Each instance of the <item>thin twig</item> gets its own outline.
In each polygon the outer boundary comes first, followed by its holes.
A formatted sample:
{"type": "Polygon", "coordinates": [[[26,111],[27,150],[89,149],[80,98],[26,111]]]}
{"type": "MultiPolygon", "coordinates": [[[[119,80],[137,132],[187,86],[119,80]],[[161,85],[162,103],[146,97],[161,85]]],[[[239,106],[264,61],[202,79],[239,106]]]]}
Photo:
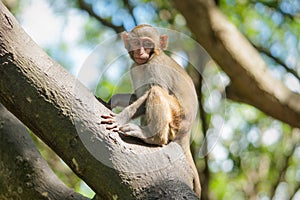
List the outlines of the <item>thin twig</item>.
{"type": "Polygon", "coordinates": [[[297,72],[293,69],[292,69],[285,64],[282,60],[272,55],[270,51],[260,46],[256,45],[253,44],[254,47],[259,51],[266,55],[274,61],[283,67],[286,71],[290,73],[296,78],[300,81],[300,78],[297,72]]]}
{"type": "Polygon", "coordinates": [[[123,0],[124,4],[127,8],[130,14],[131,15],[134,22],[135,26],[137,25],[137,21],[135,17],[133,12],[134,8],[129,1],[130,0],[123,0]]]}
{"type": "Polygon", "coordinates": [[[123,32],[125,30],[124,26],[117,26],[112,23],[106,19],[104,18],[103,18],[96,13],[94,11],[92,5],[87,3],[83,0],[78,0],[79,6],[82,10],[85,10],[88,14],[96,19],[100,22],[105,26],[112,28],[117,33],[123,32]]]}

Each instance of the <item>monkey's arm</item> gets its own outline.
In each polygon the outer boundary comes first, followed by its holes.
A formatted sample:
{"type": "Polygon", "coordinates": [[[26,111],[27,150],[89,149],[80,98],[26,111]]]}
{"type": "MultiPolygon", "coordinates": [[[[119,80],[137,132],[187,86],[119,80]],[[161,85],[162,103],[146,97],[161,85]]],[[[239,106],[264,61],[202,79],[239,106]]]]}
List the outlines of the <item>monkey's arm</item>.
{"type": "MultiPolygon", "coordinates": [[[[116,94],[114,95],[113,95],[109,101],[110,102],[105,102],[104,100],[99,97],[95,96],[100,103],[101,103],[106,107],[111,110],[114,108],[118,106],[121,107],[126,107],[131,104],[135,101],[137,100],[137,98],[135,94],[116,94]]],[[[137,111],[134,115],[133,118],[139,117],[140,116],[144,114],[145,114],[145,109],[144,105],[143,105],[139,107],[137,111]]]]}
{"type": "MultiPolygon", "coordinates": [[[[117,123],[121,126],[129,122],[132,118],[138,114],[140,114],[139,112],[139,108],[143,105],[148,97],[149,91],[146,92],[146,93],[139,98],[134,102],[128,106],[124,108],[122,112],[116,115],[101,115],[102,119],[101,123],[104,124],[113,124],[117,123]]],[[[108,128],[110,129],[114,128],[114,125],[111,125],[112,128],[108,128]]],[[[145,108],[141,108],[141,113],[144,109],[145,108]]]]}
{"type": "Polygon", "coordinates": [[[121,107],[126,107],[131,104],[135,101],[136,101],[137,98],[135,94],[114,94],[111,98],[108,103],[111,107],[112,108],[114,108],[118,106],[121,107]]]}
{"type": "MultiPolygon", "coordinates": [[[[110,107],[112,109],[118,106],[120,107],[124,107],[124,108],[130,105],[137,100],[137,96],[134,94],[117,94],[113,95],[108,103],[107,103],[110,107]]],[[[144,114],[145,114],[145,107],[144,102],[137,110],[133,117],[132,117],[133,119],[138,117],[144,114]]]]}

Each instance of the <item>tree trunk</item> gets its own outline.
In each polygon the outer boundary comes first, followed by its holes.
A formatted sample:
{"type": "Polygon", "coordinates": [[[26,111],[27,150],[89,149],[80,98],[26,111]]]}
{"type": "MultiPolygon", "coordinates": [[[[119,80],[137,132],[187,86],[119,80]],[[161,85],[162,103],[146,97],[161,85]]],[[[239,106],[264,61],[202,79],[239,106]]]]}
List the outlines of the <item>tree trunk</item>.
{"type": "Polygon", "coordinates": [[[0,199],[47,199],[86,200],[88,199],[76,193],[61,182],[53,172],[38,151],[30,137],[30,136],[26,128],[17,118],[7,111],[4,106],[0,104],[0,123],[1,121],[0,133],[0,199]]]}
{"type": "Polygon", "coordinates": [[[187,20],[187,24],[196,37],[199,42],[208,52],[211,56],[220,66],[230,78],[231,82],[226,91],[227,97],[234,100],[239,101],[253,105],[267,114],[291,125],[292,126],[300,128],[300,95],[291,91],[283,85],[283,83],[271,76],[264,62],[257,51],[236,28],[233,24],[229,22],[226,18],[215,5],[213,0],[189,0],[183,1],[179,0],[175,0],[174,4],[187,20]]]}
{"type": "MultiPolygon", "coordinates": [[[[71,169],[80,177],[103,199],[150,199],[197,199],[192,190],[193,173],[187,162],[180,146],[173,142],[163,147],[150,147],[136,141],[120,137],[117,133],[107,131],[104,126],[100,124],[100,115],[111,112],[98,102],[92,93],[56,63],[31,40],[18,24],[16,20],[0,1],[0,102],[16,116],[60,156],[71,169]]],[[[6,168],[11,168],[7,164],[6,168]]]]}

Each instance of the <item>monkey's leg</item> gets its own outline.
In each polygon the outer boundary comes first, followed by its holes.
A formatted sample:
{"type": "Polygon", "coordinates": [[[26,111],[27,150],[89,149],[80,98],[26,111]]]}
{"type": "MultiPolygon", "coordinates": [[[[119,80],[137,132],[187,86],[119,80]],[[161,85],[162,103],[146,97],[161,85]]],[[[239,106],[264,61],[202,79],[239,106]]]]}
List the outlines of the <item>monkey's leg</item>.
{"type": "Polygon", "coordinates": [[[141,139],[147,143],[152,144],[160,145],[167,144],[169,139],[170,124],[172,120],[172,113],[170,105],[170,96],[167,91],[162,88],[158,86],[153,86],[150,90],[146,104],[146,115],[147,125],[142,127],[129,123],[119,128],[126,135],[136,137],[141,139]]]}

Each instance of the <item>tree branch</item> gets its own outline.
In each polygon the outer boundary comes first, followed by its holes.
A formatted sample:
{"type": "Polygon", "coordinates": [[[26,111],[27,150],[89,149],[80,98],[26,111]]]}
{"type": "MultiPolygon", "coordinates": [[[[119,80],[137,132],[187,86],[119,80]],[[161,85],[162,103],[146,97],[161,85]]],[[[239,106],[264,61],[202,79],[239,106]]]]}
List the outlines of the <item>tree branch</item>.
{"type": "Polygon", "coordinates": [[[174,4],[187,20],[187,24],[196,37],[199,42],[208,52],[211,56],[220,66],[231,79],[231,84],[227,89],[227,97],[239,101],[253,105],[267,114],[291,125],[300,128],[300,95],[291,91],[278,80],[272,77],[266,67],[266,65],[256,50],[237,29],[233,24],[229,22],[211,0],[200,0],[196,1],[190,0],[185,1],[175,0],[174,4]],[[195,11],[191,13],[191,7],[195,11]]]}
{"type": "Polygon", "coordinates": [[[96,99],[93,94],[60,66],[56,63],[42,50],[36,45],[18,24],[16,20],[0,1],[0,102],[16,116],[62,158],[66,164],[96,192],[103,199],[134,199],[141,198],[145,199],[154,195],[151,191],[162,191],[162,184],[167,189],[163,192],[168,199],[177,198],[177,192],[169,191],[179,191],[182,198],[198,199],[192,190],[193,180],[193,173],[187,162],[182,149],[177,143],[172,142],[162,147],[151,147],[120,137],[117,133],[108,131],[100,122],[100,115],[105,114],[111,114],[109,110],[96,99]]]}
{"type": "Polygon", "coordinates": [[[292,150],[289,153],[289,154],[284,157],[281,162],[284,163],[282,167],[278,172],[278,174],[276,174],[276,180],[272,185],[270,193],[272,198],[270,199],[273,199],[276,193],[276,190],[281,182],[285,179],[286,172],[289,166],[289,161],[293,155],[294,152],[297,146],[296,144],[293,144],[292,150]]]}
{"type": "Polygon", "coordinates": [[[0,199],[42,199],[47,198],[51,199],[86,200],[88,199],[79,194],[76,193],[65,185],[62,182],[53,172],[38,151],[30,137],[25,126],[15,117],[5,109],[3,105],[0,104],[0,119],[1,123],[0,140],[0,181],[0,199]]]}
{"type": "Polygon", "coordinates": [[[297,196],[299,189],[300,191],[300,186],[299,182],[297,182],[296,187],[294,189],[293,195],[291,195],[290,199],[296,199],[296,194],[297,196]]]}
{"type": "Polygon", "coordinates": [[[291,134],[291,143],[289,146],[290,150],[284,154],[284,158],[279,162],[283,163],[281,168],[276,175],[276,173],[275,172],[276,179],[274,183],[272,183],[270,191],[271,196],[270,194],[271,199],[275,199],[274,198],[276,194],[276,190],[281,182],[284,181],[285,181],[285,176],[294,154],[296,149],[299,147],[299,129],[293,129],[291,134]],[[291,144],[293,147],[290,147],[291,144]]]}

